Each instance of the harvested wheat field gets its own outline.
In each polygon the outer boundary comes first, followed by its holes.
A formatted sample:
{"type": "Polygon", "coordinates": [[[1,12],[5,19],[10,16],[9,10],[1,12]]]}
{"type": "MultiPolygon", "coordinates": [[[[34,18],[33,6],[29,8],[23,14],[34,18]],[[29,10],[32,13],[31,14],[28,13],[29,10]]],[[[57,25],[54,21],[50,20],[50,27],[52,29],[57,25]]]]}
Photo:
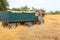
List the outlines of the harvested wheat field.
{"type": "Polygon", "coordinates": [[[38,24],[31,26],[33,27],[28,27],[21,25],[20,25],[16,28],[15,29],[11,28],[13,29],[3,28],[0,22],[0,40],[60,40],[60,15],[47,15],[43,18],[45,19],[45,23],[40,25],[36,25],[38,24]]]}

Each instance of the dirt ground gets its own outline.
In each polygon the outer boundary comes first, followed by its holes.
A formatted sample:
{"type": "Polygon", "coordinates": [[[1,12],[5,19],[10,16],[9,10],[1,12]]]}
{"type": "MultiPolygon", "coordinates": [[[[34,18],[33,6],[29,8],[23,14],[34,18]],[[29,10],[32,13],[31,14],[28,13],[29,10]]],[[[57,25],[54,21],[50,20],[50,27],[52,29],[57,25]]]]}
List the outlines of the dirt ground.
{"type": "Polygon", "coordinates": [[[38,24],[31,26],[33,27],[29,27],[29,28],[25,26],[21,25],[20,25],[16,28],[14,29],[13,27],[12,29],[4,28],[2,26],[0,21],[0,40],[60,40],[60,15],[47,15],[43,18],[45,19],[45,23],[40,25],[36,25],[38,24]]]}

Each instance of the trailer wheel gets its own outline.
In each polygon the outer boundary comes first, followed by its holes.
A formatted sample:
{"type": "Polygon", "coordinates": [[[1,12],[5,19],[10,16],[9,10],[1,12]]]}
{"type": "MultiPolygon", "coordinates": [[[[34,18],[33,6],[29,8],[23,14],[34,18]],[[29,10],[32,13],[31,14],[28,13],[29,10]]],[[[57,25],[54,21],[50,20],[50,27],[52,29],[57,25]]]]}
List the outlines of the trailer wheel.
{"type": "Polygon", "coordinates": [[[9,29],[12,28],[16,28],[16,24],[14,23],[9,23],[8,25],[9,29]]]}
{"type": "Polygon", "coordinates": [[[2,26],[4,27],[7,27],[8,23],[2,22],[2,26]]]}
{"type": "Polygon", "coordinates": [[[25,24],[29,27],[33,26],[33,23],[31,22],[26,22],[25,24]]]}

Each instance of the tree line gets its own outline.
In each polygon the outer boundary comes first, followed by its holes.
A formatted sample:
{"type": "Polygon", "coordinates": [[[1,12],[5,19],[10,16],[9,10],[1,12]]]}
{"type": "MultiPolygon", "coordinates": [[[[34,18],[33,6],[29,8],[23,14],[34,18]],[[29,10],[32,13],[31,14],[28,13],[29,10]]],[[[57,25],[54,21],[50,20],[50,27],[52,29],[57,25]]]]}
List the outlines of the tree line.
{"type": "Polygon", "coordinates": [[[25,6],[18,8],[13,8],[8,10],[17,11],[30,11],[38,9],[33,7],[32,8],[31,10],[26,4],[25,6]]]}
{"type": "Polygon", "coordinates": [[[46,13],[47,15],[50,14],[48,15],[60,14],[60,11],[54,11],[56,12],[51,11],[46,13]]]}
{"type": "MultiPolygon", "coordinates": [[[[16,11],[30,11],[28,10],[32,11],[38,9],[34,7],[33,6],[31,10],[27,5],[20,8],[14,8],[10,9],[9,6],[9,4],[7,0],[0,0],[0,11],[5,11],[9,10],[16,11]]],[[[51,11],[45,14],[60,14],[60,11],[54,11],[56,12],[51,11]]]]}

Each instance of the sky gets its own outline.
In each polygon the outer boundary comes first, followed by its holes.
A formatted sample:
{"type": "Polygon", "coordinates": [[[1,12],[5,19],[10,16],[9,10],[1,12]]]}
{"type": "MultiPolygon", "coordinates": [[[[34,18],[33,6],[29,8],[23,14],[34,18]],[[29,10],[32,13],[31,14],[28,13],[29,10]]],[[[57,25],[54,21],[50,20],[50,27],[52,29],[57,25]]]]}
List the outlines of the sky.
{"type": "Polygon", "coordinates": [[[60,0],[8,0],[9,4],[9,8],[19,8],[26,5],[31,8],[34,7],[38,9],[45,9],[47,11],[54,11],[58,10],[59,12],[60,8],[60,0]]]}

